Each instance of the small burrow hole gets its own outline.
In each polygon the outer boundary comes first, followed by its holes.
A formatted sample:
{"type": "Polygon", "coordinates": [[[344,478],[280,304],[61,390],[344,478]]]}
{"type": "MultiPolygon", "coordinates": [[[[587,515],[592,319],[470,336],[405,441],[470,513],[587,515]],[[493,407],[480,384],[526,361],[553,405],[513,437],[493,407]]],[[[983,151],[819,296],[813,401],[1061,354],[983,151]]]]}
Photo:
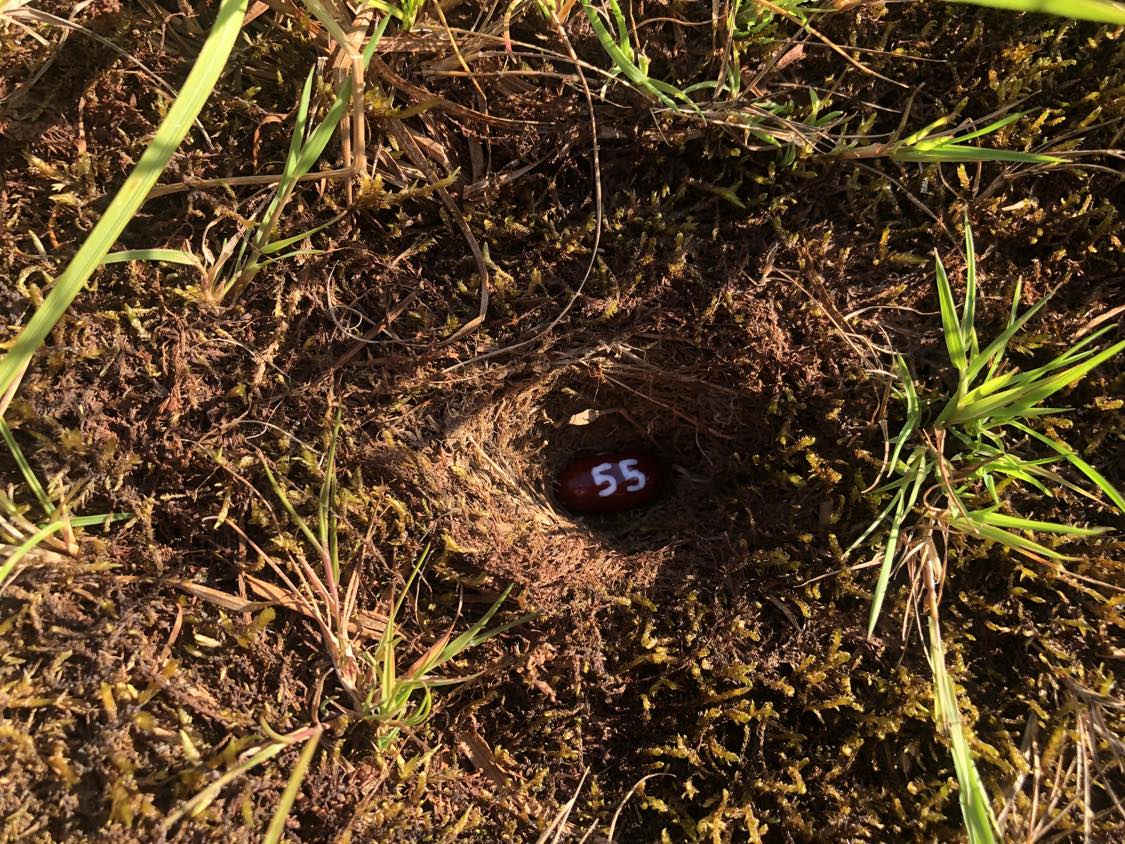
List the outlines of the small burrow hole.
{"type": "Polygon", "coordinates": [[[649,587],[660,577],[698,576],[722,565],[734,545],[746,550],[754,545],[755,520],[746,516],[755,509],[756,456],[772,439],[765,398],[758,392],[739,388],[737,376],[719,377],[701,367],[667,367],[606,356],[573,361],[513,379],[501,393],[481,392],[451,411],[427,475],[449,512],[462,514],[447,526],[453,545],[471,555],[491,574],[519,583],[546,599],[576,589],[614,590],[626,579],[639,588],[649,587]],[[668,485],[659,499],[646,506],[610,515],[583,515],[570,512],[556,495],[556,478],[577,457],[637,448],[658,455],[669,467],[668,485]]]}

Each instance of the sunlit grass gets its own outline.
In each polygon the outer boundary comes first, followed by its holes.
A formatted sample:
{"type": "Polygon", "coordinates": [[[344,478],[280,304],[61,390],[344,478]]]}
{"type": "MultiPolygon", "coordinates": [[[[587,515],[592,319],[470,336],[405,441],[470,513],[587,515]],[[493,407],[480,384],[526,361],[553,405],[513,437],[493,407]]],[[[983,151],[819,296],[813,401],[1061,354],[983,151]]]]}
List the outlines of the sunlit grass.
{"type": "Polygon", "coordinates": [[[1025,371],[1011,364],[1006,354],[1010,343],[1049,300],[1047,296],[1022,314],[1017,313],[1020,291],[1017,283],[1007,327],[982,349],[975,326],[978,291],[977,264],[971,227],[965,222],[966,295],[959,313],[943,262],[936,258],[936,279],[946,352],[957,383],[952,395],[918,387],[901,355],[895,361],[897,391],[905,412],[904,426],[892,441],[887,467],[892,479],[876,492],[890,495],[890,501],[847,553],[867,542],[883,526],[888,530],[879,551],[880,569],[870,608],[867,633],[874,633],[895,568],[904,565],[911,567],[929,597],[929,659],[933,670],[936,724],[949,739],[960,786],[963,818],[972,843],[994,841],[991,811],[963,730],[954,690],[946,670],[940,630],[938,595],[947,570],[934,537],[943,536],[946,556],[952,553],[951,537],[991,542],[1046,565],[1060,565],[1073,558],[1039,541],[1042,533],[1074,538],[1097,536],[1109,530],[1027,518],[1014,511],[1010,500],[1021,488],[1053,497],[1052,488],[1065,489],[1125,512],[1125,497],[1069,445],[1051,438],[1034,427],[1040,417],[1065,413],[1066,409],[1046,406],[1045,401],[1125,349],[1125,340],[1100,350],[1094,343],[1116,326],[1104,326],[1045,363],[1025,371]],[[1087,479],[1086,486],[1073,481],[1058,471],[1065,462],[1087,479]],[[1033,454],[1032,445],[1047,446],[1046,455],[1033,454]]]}
{"type": "Polygon", "coordinates": [[[896,477],[880,490],[892,494],[889,505],[851,548],[864,543],[882,524],[890,525],[867,631],[872,633],[881,609],[903,530],[916,517],[944,530],[992,540],[1034,559],[1064,560],[1068,557],[1024,535],[1044,532],[1085,537],[1106,530],[1031,520],[1009,513],[1002,487],[1013,491],[1023,485],[1049,495],[1048,482],[1094,498],[1098,492],[1119,509],[1125,510],[1125,497],[1069,445],[1051,438],[1032,427],[1037,417],[1067,412],[1043,402],[1125,349],[1125,340],[1099,350],[1093,343],[1116,326],[1104,326],[1043,365],[1022,372],[1005,358],[1009,343],[1049,300],[1048,296],[1017,317],[1018,283],[1007,328],[985,347],[980,349],[974,324],[977,292],[976,261],[971,230],[966,226],[967,292],[961,315],[957,313],[949,280],[939,257],[935,266],[946,350],[958,379],[953,396],[921,396],[903,357],[896,358],[897,388],[907,417],[899,434],[893,439],[889,470],[896,477]],[[1051,465],[1067,461],[1093,484],[1090,491],[1064,478],[1051,465]],[[1046,456],[1027,456],[1031,441],[1050,448],[1046,456]]]}
{"type": "MultiPolygon", "coordinates": [[[[257,225],[239,244],[230,269],[224,267],[233,250],[224,249],[221,258],[207,271],[204,294],[213,304],[221,302],[230,295],[238,295],[263,267],[275,262],[302,255],[315,254],[315,250],[294,248],[297,244],[340,220],[342,214],[310,230],[280,238],[275,238],[281,217],[298,184],[320,158],[352,104],[354,80],[350,77],[343,81],[324,117],[310,129],[309,116],[316,69],[311,69],[306,78],[297,107],[290,145],[279,182],[257,225]]],[[[368,66],[391,19],[391,15],[385,15],[379,22],[356,60],[362,71],[368,66]]]]}
{"type": "Polygon", "coordinates": [[[143,154],[92,231],[65,269],[56,279],[50,292],[0,361],[0,416],[5,410],[33,356],[133,218],[199,114],[223,71],[244,19],[248,0],[223,0],[211,31],[182,88],[143,154]]]}
{"type": "Polygon", "coordinates": [[[662,108],[694,118],[727,126],[739,125],[749,136],[779,148],[783,167],[792,164],[800,151],[810,152],[819,147],[832,149],[825,157],[846,160],[887,158],[898,162],[937,163],[997,162],[1036,165],[1063,164],[1064,159],[1047,154],[980,146],[974,143],[1012,124],[1024,114],[1012,113],[971,131],[944,130],[951,118],[943,117],[913,133],[884,142],[867,143],[841,135],[834,138],[832,130],[847,123],[847,116],[838,110],[821,113],[819,96],[810,88],[811,108],[803,121],[790,118],[792,103],[741,102],[739,45],[753,37],[769,40],[761,31],[778,15],[808,28],[808,20],[801,2],[789,2],[784,5],[768,3],[751,13],[748,4],[733,4],[726,23],[729,46],[724,61],[724,77],[679,87],[654,77],[649,71],[650,64],[641,47],[635,44],[618,0],[606,0],[601,9],[591,0],[581,0],[582,6],[600,44],[611,63],[608,79],[622,81],[662,108]]]}
{"type": "Polygon", "coordinates": [[[1118,26],[1125,25],[1125,4],[1111,0],[949,0],[954,2],[981,6],[1011,11],[1041,13],[1080,20],[1085,20],[1118,26]]]}
{"type": "Polygon", "coordinates": [[[319,695],[309,724],[283,735],[261,720],[261,736],[230,769],[179,807],[165,820],[168,826],[203,811],[229,783],[290,747],[303,746],[263,841],[279,842],[284,824],[325,729],[364,722],[375,729],[374,745],[381,751],[392,753],[401,734],[421,727],[432,715],[435,690],[465,682],[473,676],[444,674],[461,656],[502,632],[533,617],[530,613],[504,624],[485,629],[513,589],[508,586],[486,612],[456,637],[451,630],[440,636],[405,668],[399,664],[405,639],[397,623],[402,607],[429,555],[428,549],[420,556],[396,597],[390,596],[383,629],[377,643],[366,642],[355,622],[362,582],[361,558],[341,548],[337,510],[336,450],[341,422],[337,419],[324,460],[324,477],[317,499],[314,522],[299,514],[285,485],[262,456],[262,465],[274,497],[305,543],[301,548],[287,541],[276,543],[282,554],[263,549],[233,522],[229,524],[279,579],[287,601],[315,624],[320,645],[330,661],[342,695],[328,691],[324,700],[319,695]]]}

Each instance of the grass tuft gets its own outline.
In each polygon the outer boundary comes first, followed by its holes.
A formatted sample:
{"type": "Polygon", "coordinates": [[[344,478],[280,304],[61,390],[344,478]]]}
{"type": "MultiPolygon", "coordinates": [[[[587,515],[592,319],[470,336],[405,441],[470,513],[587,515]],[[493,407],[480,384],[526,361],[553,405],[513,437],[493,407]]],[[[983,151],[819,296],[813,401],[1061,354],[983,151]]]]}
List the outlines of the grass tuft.
{"type": "Polygon", "coordinates": [[[1087,527],[1026,518],[1013,511],[1009,496],[1024,486],[1050,495],[1047,484],[1067,488],[1123,510],[1121,492],[1070,448],[1031,427],[1044,414],[1065,413],[1042,403],[1125,349],[1125,340],[1099,350],[1092,343],[1115,326],[1104,327],[1039,367],[1021,372],[1006,357],[1009,345],[1028,321],[1045,306],[1048,296],[1017,318],[1018,288],[1008,326],[982,350],[975,329],[978,281],[975,246],[970,225],[965,221],[966,299],[959,314],[949,278],[940,256],[935,257],[935,274],[946,354],[957,379],[952,397],[935,390],[922,396],[902,356],[895,356],[896,386],[907,420],[893,441],[888,470],[893,479],[878,490],[891,495],[891,501],[848,551],[866,542],[883,525],[888,526],[866,632],[873,635],[896,564],[908,564],[918,558],[928,594],[930,657],[934,684],[935,722],[951,744],[965,826],[973,843],[994,841],[991,810],[963,730],[953,685],[946,668],[940,631],[938,595],[948,566],[941,561],[933,537],[942,534],[947,556],[954,548],[951,537],[987,540],[1040,563],[1060,563],[1074,559],[1032,538],[1044,532],[1066,538],[1087,538],[1107,533],[1107,527],[1087,527]],[[1093,483],[1086,489],[1066,479],[1052,465],[1066,461],[1093,483]],[[1054,453],[1043,458],[1026,455],[1028,442],[1048,444],[1054,453]]]}
{"type": "Polygon", "coordinates": [[[361,589],[361,571],[357,559],[342,559],[338,533],[336,455],[341,422],[338,415],[330,437],[314,525],[299,513],[287,491],[263,455],[261,461],[270,486],[287,517],[303,537],[315,563],[290,542],[277,543],[286,553],[280,560],[263,549],[233,522],[228,523],[284,584],[282,605],[292,606],[314,622],[343,695],[315,701],[312,722],[287,734],[277,733],[262,719],[260,742],[240,756],[241,761],[178,808],[168,819],[166,826],[199,813],[234,779],[265,763],[290,746],[303,746],[263,840],[279,842],[284,826],[324,731],[364,722],[375,729],[374,745],[382,752],[391,752],[402,732],[413,732],[432,716],[435,689],[460,684],[477,676],[446,676],[440,673],[464,654],[497,635],[535,616],[528,613],[504,624],[485,629],[514,588],[509,585],[483,615],[458,636],[447,630],[404,670],[400,666],[400,650],[406,640],[396,622],[412,586],[429,557],[429,548],[418,558],[397,598],[392,593],[381,635],[373,648],[364,640],[355,621],[361,589]],[[322,721],[325,713],[340,713],[322,721]]]}

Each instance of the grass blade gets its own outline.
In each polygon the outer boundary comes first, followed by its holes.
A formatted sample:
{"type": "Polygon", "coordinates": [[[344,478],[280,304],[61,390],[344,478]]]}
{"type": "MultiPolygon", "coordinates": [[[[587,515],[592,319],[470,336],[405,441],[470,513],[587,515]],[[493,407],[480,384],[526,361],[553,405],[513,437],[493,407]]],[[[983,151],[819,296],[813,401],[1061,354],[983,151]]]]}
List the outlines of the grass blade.
{"type": "Polygon", "coordinates": [[[260,249],[261,255],[271,255],[314,235],[340,221],[346,215],[342,214],[338,214],[327,221],[308,230],[295,235],[271,242],[260,249]]]}
{"type": "Polygon", "coordinates": [[[589,0],[582,0],[583,9],[603,49],[618,68],[633,85],[649,94],[668,108],[677,109],[675,102],[653,86],[650,77],[639,68],[620,48],[589,0]]]}
{"type": "Polygon", "coordinates": [[[323,733],[323,728],[318,728],[306,742],[300,754],[262,840],[262,844],[279,844],[285,829],[285,825],[323,733]]]}
{"type": "Polygon", "coordinates": [[[56,533],[64,527],[66,523],[60,520],[52,523],[42,528],[17,547],[0,566],[0,592],[7,584],[7,579],[15,567],[24,557],[38,546],[42,541],[56,533]]]}
{"type": "Polygon", "coordinates": [[[943,645],[937,619],[932,613],[929,620],[930,656],[934,689],[934,718],[939,730],[949,737],[955,772],[959,785],[959,801],[970,844],[995,844],[990,803],[976,767],[963,726],[954,686],[946,668],[943,645]]]}
{"type": "Polygon", "coordinates": [[[72,527],[83,527],[100,525],[105,526],[117,521],[133,518],[135,514],[131,512],[116,512],[103,514],[71,517],[69,521],[72,527]]]}
{"type": "Polygon", "coordinates": [[[257,751],[217,778],[202,790],[171,813],[164,821],[163,830],[169,829],[185,816],[193,817],[207,807],[219,794],[225,786],[245,773],[255,768],[287,748],[289,744],[282,741],[269,744],[257,751]]]}
{"type": "Polygon", "coordinates": [[[1017,418],[1063,388],[1080,379],[1093,369],[1125,349],[1125,340],[1120,342],[1056,374],[1028,385],[1008,389],[987,398],[967,404],[963,407],[958,406],[947,421],[952,424],[959,424],[1004,413],[1013,418],[1017,418]]]}
{"type": "Polygon", "coordinates": [[[201,262],[193,255],[183,250],[164,248],[151,248],[116,251],[108,254],[102,259],[101,264],[105,265],[135,261],[154,261],[192,266],[202,270],[201,262]]]}
{"type": "Polygon", "coordinates": [[[300,0],[308,10],[329,32],[342,50],[348,53],[349,57],[354,57],[355,53],[347,33],[336,18],[327,7],[318,0],[300,0]]]}
{"type": "Polygon", "coordinates": [[[868,639],[872,635],[884,602],[899,537],[907,515],[912,511],[927,473],[922,448],[916,448],[908,462],[906,474],[911,486],[903,486],[896,496],[897,505],[884,551],[883,558],[869,613],[867,632],[868,639]]]}
{"type": "MultiPolygon", "coordinates": [[[[1005,331],[1011,329],[1018,316],[1018,309],[1022,293],[1022,279],[1017,277],[1015,281],[1008,320],[1006,321],[1005,331]]],[[[1002,361],[1002,355],[994,355],[992,358],[986,361],[989,368],[988,374],[986,380],[991,380],[996,374],[1002,361]]],[[[979,355],[970,362],[970,368],[973,368],[979,355]]]]}
{"type": "Polygon", "coordinates": [[[1007,126],[1025,116],[1026,112],[1016,112],[1008,115],[985,126],[985,127],[963,134],[958,135],[951,140],[957,143],[961,143],[991,134],[1007,126]]]}
{"type": "Polygon", "coordinates": [[[959,323],[957,319],[953,295],[946,271],[939,255],[935,251],[935,266],[943,330],[950,361],[961,375],[961,383],[966,382],[964,377],[967,367],[967,359],[965,346],[959,323]]]}
{"type": "MultiPolygon", "coordinates": [[[[294,129],[290,139],[290,144],[278,188],[279,193],[294,180],[295,167],[306,138],[308,114],[311,102],[312,84],[314,79],[315,67],[311,67],[304,83],[296,112],[294,129]]],[[[264,215],[268,218],[269,214],[264,215]]]]}
{"type": "Polygon", "coordinates": [[[312,86],[315,68],[310,68],[303,87],[296,112],[294,129],[291,135],[289,148],[277,188],[258,226],[256,242],[262,243],[271,236],[281,206],[303,173],[299,171],[298,164],[307,133],[307,119],[311,100],[312,86]]]}
{"type": "MultiPolygon", "coordinates": [[[[867,540],[878,528],[896,506],[898,502],[898,496],[895,496],[886,507],[855,541],[844,551],[843,557],[846,559],[853,551],[867,540]]],[[[900,479],[899,488],[905,485],[900,479]]]]}
{"type": "Polygon", "coordinates": [[[893,160],[923,163],[953,163],[986,162],[1017,163],[1035,165],[1042,164],[1051,165],[1065,163],[1065,159],[1045,154],[980,147],[966,146],[953,142],[949,142],[931,149],[907,149],[894,151],[889,155],[893,160]]]}
{"type": "MultiPolygon", "coordinates": [[[[1037,312],[1043,308],[1053,295],[1054,290],[1026,311],[1022,316],[1012,319],[1006,329],[999,335],[978,355],[968,364],[967,379],[971,382],[992,359],[1003,355],[1009,342],[1037,312]]],[[[1018,291],[1013,306],[1013,315],[1018,302],[1018,291]]]]}
{"type": "Polygon", "coordinates": [[[1120,26],[1125,24],[1125,5],[1111,0],[949,0],[953,2],[1016,11],[1041,13],[1120,26]]]}
{"type": "Polygon", "coordinates": [[[1065,444],[1057,442],[1021,423],[1013,422],[1011,426],[1049,446],[1096,484],[1113,502],[1121,513],[1125,513],[1125,497],[1105,477],[1079,456],[1076,451],[1065,444]]]}
{"type": "Polygon", "coordinates": [[[211,31],[183,86],[149,145],[97,224],[55,283],[51,291],[0,362],[0,397],[15,389],[31,358],[52,330],[138,210],[184,138],[212,91],[225,66],[240,30],[249,0],[223,0],[211,31]]]}
{"type": "Polygon", "coordinates": [[[970,391],[963,397],[962,402],[967,403],[993,394],[1000,389],[1029,384],[1056,370],[1084,359],[1096,353],[1096,349],[1081,349],[1096,337],[1092,335],[1076,344],[1061,355],[1041,367],[1022,373],[1015,370],[999,375],[992,375],[977,387],[970,391]]]}
{"type": "Polygon", "coordinates": [[[7,445],[25,481],[39,502],[46,516],[50,517],[54,512],[56,508],[26,459],[6,421],[0,415],[0,434],[7,445]]]}
{"type": "Polygon", "coordinates": [[[921,410],[915,385],[905,361],[901,355],[896,355],[895,361],[896,371],[903,388],[903,397],[907,413],[907,418],[895,442],[894,449],[889,462],[889,471],[894,471],[905,443],[917,428],[921,419],[921,410]]]}
{"type": "MultiPolygon", "coordinates": [[[[258,263],[255,256],[275,252],[304,237],[287,239],[280,244],[270,243],[282,213],[300,179],[310,171],[329,143],[344,115],[351,106],[352,94],[352,79],[349,75],[342,83],[328,111],[304,141],[304,131],[308,105],[305,92],[311,93],[310,82],[306,81],[298,107],[297,124],[292,139],[282,179],[252,239],[252,260],[242,261],[248,241],[243,241],[236,264],[237,270],[220,287],[217,298],[221,300],[230,294],[237,295],[266,262],[258,263]]],[[[389,13],[381,18],[359,57],[365,70],[368,66],[392,17],[389,13]]],[[[349,49],[349,41],[342,41],[341,48],[349,49]]]]}
{"type": "Polygon", "coordinates": [[[1059,523],[1033,520],[1009,515],[992,510],[978,510],[968,512],[967,517],[973,520],[1000,527],[1034,532],[1039,531],[1050,533],[1078,536],[1095,536],[1109,532],[1113,529],[1106,527],[1082,528],[1059,523]]]}
{"type": "Polygon", "coordinates": [[[998,527],[960,516],[955,516],[946,520],[951,527],[968,534],[974,534],[1009,548],[1039,561],[1044,558],[1060,561],[1071,561],[1075,558],[1055,551],[1041,544],[998,527]]]}
{"type": "Polygon", "coordinates": [[[317,537],[309,527],[307,523],[296,511],[280,483],[269,467],[264,455],[260,456],[261,461],[271,487],[294,524],[299,528],[309,542],[322,556],[325,552],[325,548],[319,542],[317,537]]]}
{"type": "Polygon", "coordinates": [[[968,349],[969,358],[975,357],[979,351],[976,333],[974,328],[977,291],[976,258],[974,241],[971,226],[966,216],[965,226],[966,294],[961,325],[961,331],[963,342],[968,349]]]}

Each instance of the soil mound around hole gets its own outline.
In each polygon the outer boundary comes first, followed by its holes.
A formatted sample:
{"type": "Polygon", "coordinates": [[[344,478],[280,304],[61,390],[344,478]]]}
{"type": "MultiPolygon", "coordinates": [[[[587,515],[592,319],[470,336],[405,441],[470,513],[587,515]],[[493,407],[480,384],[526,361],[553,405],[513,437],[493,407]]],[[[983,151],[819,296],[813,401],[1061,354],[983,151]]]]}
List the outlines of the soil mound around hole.
{"type": "Polygon", "coordinates": [[[733,499],[729,491],[745,486],[754,469],[749,458],[769,440],[762,395],[736,387],[743,379],[737,369],[707,368],[702,360],[661,367],[632,352],[573,355],[543,371],[525,374],[498,393],[485,388],[451,411],[429,465],[430,494],[448,512],[471,515],[451,521],[447,534],[455,547],[473,555],[486,572],[523,585],[541,609],[559,605],[576,592],[615,592],[625,580],[640,588],[650,587],[660,577],[678,577],[664,566],[674,556],[678,570],[704,570],[717,564],[719,549],[738,539],[728,534],[731,508],[745,508],[747,502],[733,499]],[[554,491],[559,472],[576,457],[638,447],[656,454],[670,465],[670,480],[662,496],[651,505],[611,515],[584,516],[568,511],[554,491]]]}

